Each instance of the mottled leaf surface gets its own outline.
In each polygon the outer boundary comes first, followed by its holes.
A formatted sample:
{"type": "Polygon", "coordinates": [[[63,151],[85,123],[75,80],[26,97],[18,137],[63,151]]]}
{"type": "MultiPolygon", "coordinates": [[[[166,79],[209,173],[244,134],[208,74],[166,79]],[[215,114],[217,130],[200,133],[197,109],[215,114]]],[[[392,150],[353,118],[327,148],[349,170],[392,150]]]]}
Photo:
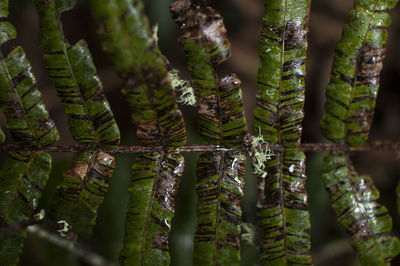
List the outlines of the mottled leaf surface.
{"type": "Polygon", "coordinates": [[[91,237],[93,227],[96,221],[98,208],[103,201],[105,195],[108,190],[108,185],[115,166],[115,161],[113,156],[103,152],[98,152],[94,153],[80,153],[75,155],[72,168],[64,172],[62,181],[58,186],[54,196],[50,214],[54,219],[67,221],[72,227],[73,232],[77,234],[80,238],[87,239],[91,237]]]}
{"type": "MultiPolygon", "coordinates": [[[[31,145],[49,145],[54,143],[59,139],[59,135],[54,123],[50,118],[47,110],[43,103],[41,94],[36,85],[36,80],[31,71],[31,66],[21,46],[17,46],[6,58],[1,57],[0,78],[0,103],[3,107],[2,109],[7,119],[6,126],[13,138],[17,143],[31,145]]],[[[16,37],[16,32],[12,25],[6,22],[0,22],[0,27],[3,31],[0,37],[1,44],[8,40],[16,37]]]]}
{"type": "MultiPolygon", "coordinates": [[[[233,74],[219,79],[215,73],[215,67],[220,63],[228,59],[230,55],[230,47],[222,17],[212,8],[202,4],[197,5],[191,1],[176,1],[171,6],[171,11],[175,20],[182,30],[184,34],[178,39],[185,51],[188,67],[192,77],[192,81],[198,106],[198,121],[201,136],[209,143],[222,145],[230,147],[237,147],[242,146],[247,129],[243,108],[240,80],[233,74]]],[[[243,195],[245,154],[241,152],[208,152],[200,155],[197,166],[197,173],[198,181],[196,187],[198,196],[197,225],[194,240],[194,257],[193,264],[198,265],[240,265],[240,226],[242,214],[240,203],[243,195]]]]}
{"type": "MultiPolygon", "coordinates": [[[[5,227],[30,219],[35,212],[42,191],[48,179],[51,169],[51,158],[49,154],[45,152],[37,152],[11,151],[4,163],[0,176],[0,191],[1,199],[0,203],[1,227],[5,227]]],[[[19,260],[19,254],[22,250],[23,243],[26,236],[26,230],[19,230],[6,238],[0,245],[0,260],[3,265],[16,265],[19,260]]],[[[0,230],[7,230],[1,228],[0,230]]]]}
{"type": "Polygon", "coordinates": [[[178,153],[172,152],[163,153],[146,153],[138,156],[132,168],[133,177],[131,185],[129,189],[130,199],[126,211],[127,217],[125,227],[124,245],[120,255],[120,263],[123,265],[168,265],[170,261],[169,254],[168,237],[171,227],[171,222],[174,212],[174,200],[184,169],[184,157],[178,153]]]}
{"type": "Polygon", "coordinates": [[[35,3],[39,14],[40,38],[40,44],[43,51],[46,67],[50,78],[64,106],[64,110],[68,117],[68,121],[73,138],[80,144],[93,145],[105,145],[114,147],[119,144],[120,134],[102,87],[102,85],[98,77],[89,51],[85,42],[80,40],[76,45],[71,46],[65,41],[59,16],[61,11],[69,9],[73,7],[73,1],[43,1],[37,0],[35,3]]]}
{"type": "MultiPolygon", "coordinates": [[[[327,87],[327,98],[324,115],[321,122],[322,131],[325,137],[332,141],[347,144],[351,146],[363,145],[367,139],[372,120],[379,83],[387,36],[387,28],[390,23],[390,17],[386,10],[393,8],[398,1],[394,0],[384,0],[376,1],[358,0],[349,14],[348,19],[343,31],[342,40],[337,44],[331,75],[331,79],[327,87]]],[[[352,245],[363,265],[382,265],[389,264],[392,258],[398,254],[400,248],[399,240],[389,235],[392,225],[391,218],[387,212],[386,208],[376,202],[379,196],[379,192],[375,187],[371,178],[367,176],[360,176],[355,172],[348,154],[331,153],[325,158],[324,175],[324,181],[339,222],[345,229],[352,245]]]]}
{"type": "Polygon", "coordinates": [[[325,185],[328,190],[333,207],[340,223],[346,231],[349,237],[354,250],[359,254],[360,262],[364,265],[390,265],[390,260],[400,252],[400,242],[397,238],[390,235],[392,227],[392,220],[385,207],[378,203],[379,193],[369,176],[361,176],[356,173],[347,154],[341,153],[330,153],[325,157],[324,164],[324,179],[325,185]]]}
{"type": "MultiPolygon", "coordinates": [[[[186,134],[182,115],[176,103],[176,97],[171,85],[166,67],[145,15],[142,1],[134,0],[108,1],[110,0],[98,1],[90,1],[91,8],[99,23],[99,33],[101,37],[103,47],[120,76],[126,83],[122,91],[129,104],[132,111],[132,120],[137,128],[137,135],[142,144],[149,145],[178,146],[186,144],[186,134]]],[[[183,170],[183,157],[174,151],[168,153],[148,153],[138,156],[132,168],[133,178],[129,191],[130,197],[126,211],[127,216],[125,227],[124,246],[120,254],[120,263],[124,265],[169,265],[168,242],[171,221],[174,211],[174,199],[183,170]]]]}
{"type": "MultiPolygon", "coordinates": [[[[0,106],[6,117],[6,127],[16,143],[32,146],[52,145],[60,138],[54,123],[49,117],[48,111],[43,103],[41,95],[37,87],[35,78],[31,70],[31,66],[22,48],[18,46],[11,51],[5,58],[0,51],[1,66],[0,71],[0,106]]],[[[0,230],[6,230],[7,226],[12,226],[20,222],[31,218],[35,211],[43,189],[48,179],[51,169],[51,157],[47,152],[10,151],[4,163],[0,176],[0,230]]],[[[23,229],[8,236],[0,245],[0,263],[6,265],[16,265],[19,261],[19,257],[27,231],[23,229]]],[[[0,45],[16,37],[16,30],[9,22],[0,21],[0,45]]],[[[8,13],[8,1],[0,1],[0,16],[5,17],[8,13]]],[[[4,141],[4,133],[2,132],[0,140],[4,141]]]]}
{"type": "MultiPolygon", "coordinates": [[[[263,171],[258,174],[259,199],[258,204],[262,230],[261,255],[264,265],[289,265],[298,264],[307,265],[311,264],[310,245],[310,222],[305,184],[306,180],[305,171],[305,154],[295,147],[300,143],[303,117],[305,64],[307,44],[308,20],[310,4],[309,0],[294,1],[290,0],[273,0],[266,1],[260,40],[259,53],[261,65],[258,71],[257,81],[258,86],[254,125],[265,142],[272,144],[281,144],[286,148],[284,152],[276,151],[266,163],[263,171]]],[[[257,170],[260,166],[253,165],[257,170]]],[[[257,163],[258,159],[252,162],[257,163]]]]}
{"type": "Polygon", "coordinates": [[[151,31],[148,20],[145,15],[142,1],[134,0],[108,1],[94,1],[90,2],[92,10],[100,25],[99,30],[102,40],[102,45],[119,74],[126,82],[123,92],[132,110],[132,120],[137,126],[137,135],[143,144],[176,146],[183,145],[186,141],[186,135],[182,115],[176,103],[176,97],[167,74],[167,70],[159,49],[151,31]]]}
{"type": "Polygon", "coordinates": [[[348,20],[343,31],[342,40],[337,44],[331,75],[331,79],[327,87],[326,95],[327,99],[325,107],[325,114],[322,119],[321,123],[322,131],[325,137],[336,142],[342,142],[357,146],[364,144],[367,139],[372,120],[380,79],[379,75],[383,66],[382,62],[386,51],[387,28],[390,24],[391,20],[390,15],[386,11],[394,7],[398,1],[392,0],[382,0],[376,1],[358,0],[349,14],[348,20]]]}

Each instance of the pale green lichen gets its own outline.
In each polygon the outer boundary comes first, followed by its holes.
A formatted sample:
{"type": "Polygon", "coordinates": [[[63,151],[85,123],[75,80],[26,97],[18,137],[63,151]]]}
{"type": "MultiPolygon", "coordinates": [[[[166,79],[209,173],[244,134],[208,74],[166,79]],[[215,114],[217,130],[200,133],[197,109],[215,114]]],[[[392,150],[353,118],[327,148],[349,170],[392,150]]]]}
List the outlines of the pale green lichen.
{"type": "Polygon", "coordinates": [[[257,230],[255,226],[253,224],[249,223],[242,223],[241,228],[242,226],[242,230],[241,239],[245,244],[255,247],[256,245],[255,243],[257,234],[257,230]]]}
{"type": "Polygon", "coordinates": [[[179,77],[179,71],[175,69],[173,69],[168,72],[168,75],[171,81],[171,85],[174,89],[175,91],[179,92],[177,101],[185,105],[189,105],[194,106],[197,102],[194,93],[194,89],[190,86],[188,81],[184,80],[179,77]]]}
{"type": "Polygon", "coordinates": [[[265,164],[274,154],[270,148],[269,149],[268,143],[264,140],[262,134],[261,135],[261,130],[259,127],[259,132],[258,136],[252,136],[250,140],[249,154],[252,158],[252,163],[255,175],[260,176],[263,178],[265,178],[267,174],[264,169],[266,165],[265,164]]]}
{"type": "Polygon", "coordinates": [[[34,217],[35,220],[40,221],[44,219],[45,217],[45,210],[43,209],[41,210],[40,211],[40,212],[35,214],[34,217]]]}
{"type": "Polygon", "coordinates": [[[65,237],[69,230],[69,225],[65,220],[61,220],[56,223],[61,224],[63,224],[63,228],[62,228],[56,231],[59,232],[62,237],[65,237]]]}
{"type": "Polygon", "coordinates": [[[157,24],[153,26],[152,28],[153,36],[152,34],[152,38],[155,42],[157,46],[158,44],[158,24],[157,24]]]}

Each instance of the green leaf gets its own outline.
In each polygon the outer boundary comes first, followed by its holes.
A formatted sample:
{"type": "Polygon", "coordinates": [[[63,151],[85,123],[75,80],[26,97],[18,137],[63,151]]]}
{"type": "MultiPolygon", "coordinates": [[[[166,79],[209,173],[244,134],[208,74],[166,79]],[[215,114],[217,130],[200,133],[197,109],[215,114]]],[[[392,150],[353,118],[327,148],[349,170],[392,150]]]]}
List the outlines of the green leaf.
{"type": "Polygon", "coordinates": [[[81,41],[72,47],[66,42],[62,30],[58,12],[72,7],[72,1],[58,1],[57,11],[54,1],[44,1],[36,0],[35,2],[38,12],[40,21],[40,44],[43,51],[46,67],[50,77],[64,106],[65,112],[68,116],[68,120],[73,138],[80,144],[116,146],[119,144],[120,134],[102,87],[102,85],[97,75],[90,53],[85,42],[81,41]]]}
{"type": "Polygon", "coordinates": [[[367,139],[372,120],[377,95],[379,86],[379,75],[383,65],[383,59],[385,55],[385,47],[387,36],[387,28],[390,24],[390,15],[384,11],[393,7],[398,2],[384,0],[376,1],[358,0],[356,4],[355,8],[350,11],[348,21],[345,26],[342,37],[336,48],[336,54],[334,59],[330,82],[327,87],[327,99],[325,107],[325,114],[322,119],[321,125],[324,136],[329,139],[336,142],[344,142],[355,146],[364,144],[367,139]]]}
{"type": "Polygon", "coordinates": [[[0,21],[0,44],[2,45],[9,40],[14,39],[15,39],[17,34],[16,31],[16,30],[10,23],[2,21],[1,23],[0,21]]]}
{"type": "Polygon", "coordinates": [[[368,176],[359,176],[355,171],[352,165],[348,154],[339,153],[330,153],[325,157],[324,164],[324,173],[323,178],[338,220],[345,230],[349,237],[353,248],[358,254],[362,265],[390,265],[390,260],[400,252],[400,242],[397,238],[390,235],[392,224],[392,220],[385,207],[378,203],[379,192],[374,185],[372,179],[368,176]]]}
{"type": "Polygon", "coordinates": [[[142,143],[148,145],[159,145],[180,146],[186,142],[185,130],[182,115],[175,102],[176,98],[175,93],[171,85],[166,67],[158,47],[153,37],[148,20],[145,15],[142,1],[133,0],[109,1],[93,1],[89,2],[94,14],[100,23],[100,28],[99,32],[102,38],[103,49],[107,52],[110,59],[121,76],[126,82],[123,92],[132,110],[132,120],[137,126],[137,134],[142,143]]]}
{"type": "Polygon", "coordinates": [[[196,188],[198,196],[197,221],[197,225],[194,238],[194,265],[240,265],[240,237],[242,212],[240,206],[241,199],[243,195],[244,184],[245,160],[245,154],[240,152],[208,152],[199,156],[197,169],[198,181],[196,188]]]}
{"type": "Polygon", "coordinates": [[[82,153],[75,155],[72,168],[63,174],[63,179],[56,190],[51,209],[51,218],[58,220],[66,220],[72,227],[72,231],[77,234],[80,238],[88,239],[91,237],[93,227],[96,221],[98,208],[103,201],[105,195],[108,190],[108,184],[113,172],[115,165],[114,157],[106,153],[100,152],[95,153],[82,153]]]}
{"type": "Polygon", "coordinates": [[[283,1],[279,0],[266,1],[265,10],[264,23],[260,39],[259,55],[261,62],[261,67],[259,68],[257,80],[258,84],[257,101],[257,105],[254,112],[255,118],[254,124],[256,129],[260,128],[265,141],[269,143],[281,143],[286,147],[294,147],[300,143],[300,139],[303,119],[305,62],[307,43],[306,37],[307,31],[307,22],[310,5],[310,0],[304,0],[299,1],[289,0],[283,1]]]}
{"type": "MultiPolygon", "coordinates": [[[[22,143],[30,145],[49,145],[54,143],[59,139],[59,135],[54,123],[50,118],[36,84],[36,80],[31,71],[31,66],[22,48],[18,45],[5,59],[1,54],[0,81],[0,103],[7,120],[6,126],[13,138],[18,143],[22,143]]],[[[3,31],[0,37],[1,44],[8,40],[16,37],[16,32],[12,25],[6,22],[0,22],[0,27],[3,31]]]]}
{"type": "Polygon", "coordinates": [[[2,129],[0,127],[0,143],[4,143],[5,139],[5,135],[2,129]]]}
{"type": "Polygon", "coordinates": [[[96,134],[100,140],[100,144],[104,145],[117,146],[120,141],[120,133],[112,112],[104,93],[102,83],[97,75],[96,70],[86,43],[82,40],[68,50],[68,55],[83,98],[85,102],[87,112],[93,123],[96,134]]]}
{"type": "MultiPolygon", "coordinates": [[[[12,151],[8,155],[3,167],[0,177],[0,196],[2,200],[0,202],[0,212],[2,220],[1,227],[6,227],[30,219],[36,210],[41,194],[42,190],[48,179],[51,169],[51,156],[45,152],[12,151]]],[[[0,245],[0,260],[3,265],[16,265],[19,260],[19,254],[22,250],[23,243],[26,236],[26,230],[19,230],[6,238],[0,245]]]]}
{"type": "Polygon", "coordinates": [[[300,143],[302,129],[305,82],[304,82],[307,41],[307,32],[310,4],[309,0],[296,1],[292,0],[274,0],[265,2],[265,11],[260,39],[259,54],[261,65],[258,71],[257,84],[258,82],[257,103],[254,113],[254,125],[265,143],[283,145],[285,152],[276,151],[263,165],[256,165],[261,162],[256,158],[252,160],[253,168],[257,170],[259,194],[258,204],[262,231],[261,255],[264,265],[270,265],[311,264],[310,245],[310,221],[305,184],[306,180],[305,171],[305,154],[295,147],[300,143]]]}
{"type": "MultiPolygon", "coordinates": [[[[185,144],[186,140],[185,128],[182,115],[176,103],[176,97],[162,56],[151,31],[149,23],[144,13],[143,2],[134,0],[106,1],[90,1],[91,9],[100,23],[100,33],[103,47],[120,76],[124,79],[126,83],[122,92],[127,100],[132,111],[132,120],[136,124],[138,137],[143,144],[148,145],[179,146],[185,144]]],[[[168,246],[168,235],[174,210],[173,200],[177,190],[177,186],[183,171],[183,157],[177,153],[151,153],[139,156],[132,168],[133,176],[133,186],[129,188],[130,196],[126,213],[124,246],[120,254],[120,260],[122,264],[133,265],[164,265],[169,263],[168,246]]]]}
{"type": "MultiPolygon", "coordinates": [[[[216,11],[209,7],[203,5],[195,6],[189,1],[176,1],[171,6],[171,11],[175,20],[181,28],[184,34],[178,39],[185,51],[188,67],[192,77],[192,81],[198,105],[198,120],[201,136],[209,143],[233,147],[239,147],[243,144],[247,129],[246,121],[244,115],[241,90],[241,81],[234,75],[230,75],[218,80],[215,73],[215,66],[229,58],[230,54],[230,46],[222,18],[216,11]]],[[[197,174],[198,178],[197,189],[198,198],[197,221],[194,243],[194,257],[193,264],[198,265],[240,265],[240,251],[241,211],[240,204],[243,193],[243,187],[245,155],[240,152],[208,152],[199,156],[197,174]]]]}
{"type": "Polygon", "coordinates": [[[8,17],[9,12],[8,9],[8,0],[0,0],[0,18],[8,17]]]}
{"type": "Polygon", "coordinates": [[[147,153],[138,155],[137,159],[132,167],[133,178],[132,183],[129,189],[130,198],[126,212],[127,217],[125,225],[125,230],[124,245],[120,255],[120,261],[121,265],[168,265],[170,260],[168,252],[168,237],[171,227],[171,222],[174,212],[174,200],[184,168],[184,160],[183,156],[175,152],[147,153]]]}
{"type": "MultiPolygon", "coordinates": [[[[208,7],[199,6],[195,8],[191,6],[190,1],[176,1],[171,6],[171,11],[175,20],[182,30],[184,34],[178,39],[185,51],[188,66],[192,79],[192,83],[199,108],[198,113],[198,121],[201,136],[210,143],[215,144],[220,144],[223,133],[220,111],[218,109],[220,105],[219,95],[223,90],[223,88],[218,88],[218,81],[214,72],[214,65],[228,59],[230,55],[230,45],[226,35],[226,30],[223,24],[222,17],[214,10],[208,7]]],[[[240,84],[240,79],[235,78],[240,84]]],[[[239,122],[245,124],[244,120],[239,122]]],[[[246,128],[240,133],[245,132],[246,128]]]]}
{"type": "Polygon", "coordinates": [[[307,194],[305,188],[305,156],[303,152],[298,149],[288,148],[283,153],[279,152],[266,162],[267,179],[261,181],[259,201],[262,234],[261,255],[264,265],[291,265],[296,264],[307,265],[311,265],[310,244],[310,219],[308,209],[307,194]]]}

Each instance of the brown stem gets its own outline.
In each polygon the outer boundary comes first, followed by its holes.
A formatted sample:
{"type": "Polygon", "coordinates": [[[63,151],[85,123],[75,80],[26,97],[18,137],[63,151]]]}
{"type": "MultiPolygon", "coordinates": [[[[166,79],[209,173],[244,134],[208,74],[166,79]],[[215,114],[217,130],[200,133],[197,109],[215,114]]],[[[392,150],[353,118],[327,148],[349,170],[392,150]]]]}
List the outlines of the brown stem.
{"type": "MultiPolygon", "coordinates": [[[[38,147],[21,145],[8,143],[0,144],[0,150],[19,150],[34,151],[61,152],[69,152],[73,153],[78,152],[88,152],[101,151],[109,153],[119,153],[123,154],[157,152],[166,151],[189,152],[201,152],[224,151],[245,151],[247,147],[243,146],[235,149],[216,145],[189,145],[178,147],[148,146],[120,146],[116,148],[77,146],[60,145],[56,146],[38,147]]],[[[304,143],[299,145],[300,149],[306,152],[335,151],[400,151],[400,142],[384,141],[374,141],[361,146],[350,147],[344,144],[330,143],[304,143]]],[[[282,151],[283,147],[278,144],[269,144],[268,147],[273,151],[282,151]]]]}

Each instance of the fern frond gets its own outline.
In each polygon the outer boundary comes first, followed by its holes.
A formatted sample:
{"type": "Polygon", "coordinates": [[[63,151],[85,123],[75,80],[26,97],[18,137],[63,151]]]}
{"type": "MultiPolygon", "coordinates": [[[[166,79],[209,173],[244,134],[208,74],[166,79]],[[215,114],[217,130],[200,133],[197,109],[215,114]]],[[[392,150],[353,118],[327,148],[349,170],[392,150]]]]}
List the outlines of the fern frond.
{"type": "Polygon", "coordinates": [[[73,7],[74,1],[43,1],[37,0],[35,3],[38,11],[40,22],[40,44],[43,51],[47,71],[51,80],[55,87],[67,114],[71,132],[73,137],[79,144],[100,145],[107,145],[113,147],[119,144],[120,138],[119,130],[114,118],[103,90],[102,85],[98,77],[89,51],[86,44],[83,40],[71,47],[65,40],[59,18],[61,11],[67,10],[73,7]]]}
{"type": "Polygon", "coordinates": [[[338,43],[332,69],[330,82],[327,87],[327,99],[325,107],[326,112],[322,119],[321,124],[322,131],[325,137],[336,142],[345,142],[351,145],[356,146],[364,144],[367,139],[371,123],[380,81],[379,75],[383,66],[382,62],[386,51],[387,28],[390,24],[391,20],[390,16],[386,11],[394,7],[398,1],[388,0],[374,2],[363,0],[356,1],[355,8],[350,11],[348,20],[343,31],[342,40],[338,43]]]}
{"type": "Polygon", "coordinates": [[[243,196],[245,166],[245,154],[240,152],[212,152],[201,154],[198,160],[197,171],[198,181],[196,188],[198,196],[197,225],[194,240],[194,265],[240,265],[240,229],[242,212],[240,207],[240,203],[243,196]]]}
{"type": "MultiPolygon", "coordinates": [[[[7,119],[6,127],[10,132],[13,138],[16,142],[34,146],[49,145],[55,143],[60,137],[53,121],[51,120],[42,100],[41,95],[36,85],[36,81],[31,71],[31,66],[21,46],[17,46],[5,59],[1,54],[0,81],[0,103],[3,107],[3,111],[7,119]]],[[[2,31],[1,44],[8,40],[16,37],[16,32],[12,25],[6,22],[0,22],[0,28],[2,31]]]]}
{"type": "MultiPolygon", "coordinates": [[[[348,21],[344,28],[341,42],[338,43],[332,69],[330,82],[327,87],[327,99],[325,107],[325,113],[321,121],[322,132],[329,140],[354,146],[363,145],[367,139],[372,120],[379,83],[379,75],[383,66],[382,62],[385,54],[385,48],[387,36],[387,28],[390,23],[390,15],[384,11],[394,7],[398,0],[372,1],[359,0],[355,2],[355,7],[350,11],[348,21]]],[[[371,178],[366,176],[358,176],[353,167],[348,154],[330,153],[325,160],[324,174],[325,186],[329,193],[333,207],[338,217],[338,221],[346,230],[354,250],[358,253],[362,265],[384,265],[389,263],[391,259],[400,252],[400,244],[398,239],[389,235],[392,225],[391,218],[387,212],[386,208],[376,202],[379,196],[379,192],[375,187],[371,178]]]]}
{"type": "MultiPolygon", "coordinates": [[[[60,138],[54,123],[50,118],[36,84],[36,80],[31,71],[31,66],[22,48],[18,46],[8,54],[6,59],[0,51],[1,66],[0,71],[0,106],[7,119],[6,126],[16,143],[34,146],[50,145],[54,143],[60,138]]],[[[35,211],[43,189],[48,179],[51,168],[51,156],[45,152],[11,151],[8,155],[0,175],[0,210],[1,220],[0,227],[11,226],[32,217],[35,211]]],[[[0,262],[5,265],[17,265],[27,230],[21,230],[5,238],[0,245],[0,262]]],[[[16,37],[15,27],[3,20],[0,24],[0,46],[7,41],[16,37]]],[[[0,16],[5,16],[9,13],[5,10],[8,4],[6,1],[1,1],[2,12],[0,16]]],[[[4,141],[4,132],[2,136],[4,141]]],[[[2,228],[0,230],[7,230],[2,228]]]]}
{"type": "MultiPolygon", "coordinates": [[[[188,1],[176,1],[171,6],[171,11],[174,18],[183,31],[183,35],[178,39],[185,51],[188,67],[192,77],[192,81],[199,109],[198,116],[201,137],[210,143],[233,147],[238,147],[243,144],[247,128],[243,107],[241,89],[241,81],[233,74],[220,79],[217,78],[214,69],[216,65],[229,58],[230,54],[230,46],[223,23],[222,17],[213,9],[204,5],[195,5],[188,1]]],[[[209,152],[201,154],[198,160],[197,172],[198,180],[196,188],[198,196],[197,223],[194,241],[194,265],[240,265],[240,230],[242,212],[240,206],[241,199],[243,195],[245,154],[241,152],[209,152]]]]}
{"type": "Polygon", "coordinates": [[[8,17],[9,12],[8,7],[8,0],[4,0],[0,1],[0,16],[1,18],[8,17]]]}
{"type": "Polygon", "coordinates": [[[127,81],[123,91],[132,111],[132,120],[137,126],[137,135],[143,144],[152,145],[159,145],[180,146],[186,142],[186,134],[182,115],[176,103],[176,97],[168,76],[168,72],[158,47],[155,42],[148,20],[144,13],[143,2],[136,0],[106,1],[99,2],[94,0],[90,2],[93,12],[101,24],[99,32],[102,38],[103,49],[107,52],[112,62],[122,78],[127,81]],[[116,19],[120,16],[121,20],[116,19]]]}
{"type": "MultiPolygon", "coordinates": [[[[115,147],[120,143],[120,133],[109,104],[105,96],[101,82],[98,76],[89,50],[85,41],[81,40],[71,47],[65,39],[60,20],[61,12],[72,9],[76,2],[70,0],[48,1],[35,1],[40,20],[40,42],[43,52],[47,70],[50,78],[55,87],[67,114],[71,132],[73,137],[79,144],[115,147]]],[[[114,168],[114,156],[99,152],[85,153],[76,155],[74,159],[73,168],[65,173],[56,193],[50,215],[57,220],[63,219],[73,226],[73,231],[82,238],[89,238],[97,216],[97,210],[108,187],[108,180],[111,176],[114,168]],[[59,211],[60,207],[65,208],[59,211]],[[83,165],[87,166],[83,169],[83,165]]]]}
{"type": "MultiPolygon", "coordinates": [[[[132,119],[137,127],[137,136],[142,143],[148,145],[179,146],[186,143],[186,134],[182,115],[176,103],[176,98],[168,76],[168,72],[145,14],[142,1],[134,0],[108,1],[90,1],[93,12],[101,24],[100,31],[103,48],[108,54],[117,71],[126,82],[123,91],[132,111],[132,119]]],[[[183,170],[183,157],[178,153],[170,152],[168,153],[147,153],[139,156],[132,167],[133,179],[132,184],[129,189],[130,197],[126,211],[127,215],[125,226],[124,246],[120,254],[120,264],[135,265],[164,265],[169,263],[168,244],[168,237],[171,221],[174,211],[174,198],[183,170]]]]}
{"type": "Polygon", "coordinates": [[[125,232],[124,245],[120,255],[120,263],[124,265],[168,265],[170,260],[168,252],[168,235],[171,229],[171,221],[174,214],[174,200],[184,169],[184,159],[181,154],[174,152],[165,153],[147,153],[138,156],[132,168],[133,177],[131,185],[129,189],[130,198],[126,212],[127,217],[125,227],[125,232]]]}
{"type": "Polygon", "coordinates": [[[305,154],[295,147],[300,143],[302,129],[304,97],[304,80],[307,43],[307,28],[310,5],[310,0],[295,1],[291,0],[274,0],[265,2],[265,13],[263,19],[263,28],[261,32],[259,51],[261,66],[258,71],[257,82],[258,86],[254,125],[258,128],[264,141],[270,144],[282,144],[285,149],[283,152],[277,151],[264,163],[265,167],[261,169],[258,160],[253,160],[253,167],[258,178],[259,197],[258,202],[262,233],[261,257],[265,265],[311,264],[310,245],[310,219],[308,210],[307,195],[305,188],[305,154]]]}
{"type": "Polygon", "coordinates": [[[349,155],[342,153],[330,153],[325,157],[324,164],[324,181],[330,195],[331,201],[339,222],[343,226],[350,238],[350,241],[354,249],[358,254],[362,265],[389,265],[391,259],[399,253],[400,249],[400,242],[397,238],[390,235],[392,224],[392,220],[385,207],[378,203],[379,192],[374,185],[372,179],[368,176],[359,176],[355,171],[350,161],[349,155]]]}

